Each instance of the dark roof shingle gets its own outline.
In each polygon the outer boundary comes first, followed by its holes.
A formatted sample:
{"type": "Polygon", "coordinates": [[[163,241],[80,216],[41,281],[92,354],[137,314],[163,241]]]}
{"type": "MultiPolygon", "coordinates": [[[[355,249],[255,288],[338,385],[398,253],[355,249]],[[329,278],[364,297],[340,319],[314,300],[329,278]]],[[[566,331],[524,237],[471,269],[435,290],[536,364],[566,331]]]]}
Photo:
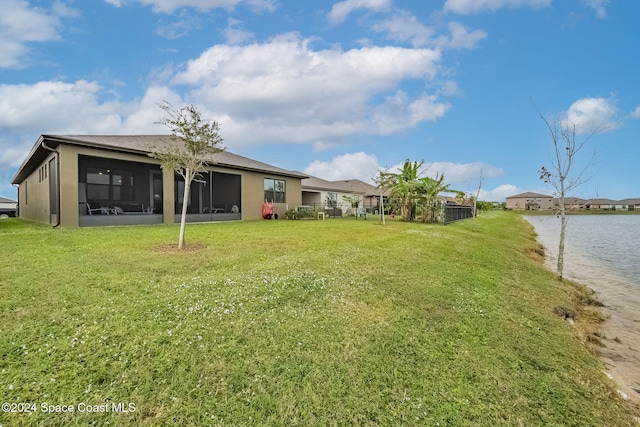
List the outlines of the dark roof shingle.
{"type": "MultiPolygon", "coordinates": [[[[67,144],[147,155],[155,148],[161,148],[174,144],[178,141],[177,137],[170,135],[42,135],[38,140],[14,177],[12,183],[18,183],[26,177],[51,152],[42,147],[43,142],[50,148],[55,148],[61,144],[67,144]]],[[[229,168],[254,171],[298,178],[305,178],[309,175],[284,169],[225,151],[210,156],[210,163],[229,168]]]]}

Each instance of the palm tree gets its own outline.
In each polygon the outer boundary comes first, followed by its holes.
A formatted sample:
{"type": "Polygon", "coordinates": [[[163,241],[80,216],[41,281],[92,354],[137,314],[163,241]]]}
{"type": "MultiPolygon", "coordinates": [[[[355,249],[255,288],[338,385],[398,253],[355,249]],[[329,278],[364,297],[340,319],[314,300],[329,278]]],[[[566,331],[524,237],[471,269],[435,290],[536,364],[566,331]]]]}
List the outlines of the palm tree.
{"type": "Polygon", "coordinates": [[[414,221],[417,208],[417,203],[420,196],[421,186],[420,169],[425,162],[422,161],[412,163],[408,158],[403,165],[402,169],[398,169],[399,173],[393,173],[381,171],[378,180],[378,186],[389,191],[389,199],[398,206],[401,216],[407,221],[414,221]]]}
{"type": "Polygon", "coordinates": [[[440,193],[454,191],[449,189],[449,184],[444,184],[444,174],[436,174],[436,178],[425,177],[420,179],[420,197],[417,204],[422,208],[422,222],[437,222],[437,216],[441,203],[437,198],[440,193]]]}
{"type": "Polygon", "coordinates": [[[422,222],[435,222],[440,205],[437,196],[443,192],[451,191],[448,184],[444,185],[444,174],[436,174],[435,178],[421,176],[424,171],[420,171],[425,161],[411,162],[408,158],[396,174],[381,170],[378,180],[378,186],[389,191],[389,201],[397,206],[403,219],[407,221],[413,221],[420,210],[422,214],[422,222]]]}

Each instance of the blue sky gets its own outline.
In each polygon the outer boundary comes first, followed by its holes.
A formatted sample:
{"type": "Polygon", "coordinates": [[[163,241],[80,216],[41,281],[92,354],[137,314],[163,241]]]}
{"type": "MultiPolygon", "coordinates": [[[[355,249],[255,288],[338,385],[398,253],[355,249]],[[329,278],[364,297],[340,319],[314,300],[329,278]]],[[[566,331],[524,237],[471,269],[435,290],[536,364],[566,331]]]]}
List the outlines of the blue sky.
{"type": "Polygon", "coordinates": [[[569,120],[583,133],[604,126],[605,130],[590,138],[582,160],[596,152],[597,162],[589,171],[591,179],[571,195],[620,199],[640,196],[639,138],[640,134],[640,58],[638,54],[640,2],[628,0],[452,0],[430,1],[400,0],[4,0],[0,21],[0,196],[16,198],[16,190],[9,182],[40,134],[163,134],[167,129],[155,123],[163,116],[157,104],[165,99],[177,107],[193,103],[205,115],[221,123],[221,134],[229,151],[289,169],[331,180],[356,178],[370,181],[381,167],[395,168],[406,159],[426,161],[426,174],[442,173],[453,188],[469,192],[477,189],[480,173],[484,176],[480,199],[498,201],[522,191],[553,192],[539,180],[538,169],[551,163],[552,143],[536,108],[550,119],[569,120]]]}

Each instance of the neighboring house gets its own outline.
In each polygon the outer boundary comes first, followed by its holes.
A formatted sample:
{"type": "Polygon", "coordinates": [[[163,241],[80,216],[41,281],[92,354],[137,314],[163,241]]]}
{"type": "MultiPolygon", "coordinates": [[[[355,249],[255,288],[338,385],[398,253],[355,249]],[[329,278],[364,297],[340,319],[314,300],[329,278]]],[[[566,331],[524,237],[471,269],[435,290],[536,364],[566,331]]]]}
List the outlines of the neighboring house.
{"type": "Polygon", "coordinates": [[[506,209],[523,210],[546,210],[554,208],[554,200],[552,196],[530,192],[523,193],[512,196],[506,198],[506,209]]]}
{"type": "Polygon", "coordinates": [[[588,210],[610,210],[615,209],[616,201],[609,199],[601,198],[592,199],[588,200],[585,204],[585,208],[588,210]]]}
{"type": "Polygon", "coordinates": [[[6,215],[11,216],[15,216],[17,211],[17,202],[13,200],[2,197],[0,197],[0,216],[6,215]]]}
{"type": "Polygon", "coordinates": [[[616,209],[625,210],[640,210],[640,198],[631,198],[629,199],[625,199],[615,202],[616,209]]]}
{"type": "Polygon", "coordinates": [[[387,192],[382,190],[375,186],[356,179],[347,180],[335,181],[341,185],[346,189],[362,196],[362,201],[361,207],[365,208],[370,213],[375,213],[375,209],[379,209],[381,194],[386,199],[388,195],[387,192]]]}
{"type": "MultiPolygon", "coordinates": [[[[586,200],[581,198],[571,197],[565,197],[565,210],[640,210],[640,199],[636,198],[626,199],[618,201],[604,198],[599,198],[586,200]]],[[[559,209],[559,199],[535,193],[528,192],[506,198],[506,209],[524,210],[559,209]]]]}
{"type": "Polygon", "coordinates": [[[345,214],[350,213],[353,208],[350,204],[343,196],[355,198],[357,197],[360,202],[359,207],[364,208],[367,212],[372,213],[378,208],[381,191],[377,187],[359,180],[349,180],[329,181],[314,177],[309,177],[302,180],[302,205],[317,208],[323,208],[327,209],[336,208],[341,210],[345,214]]]}
{"type": "MultiPolygon", "coordinates": [[[[589,201],[584,199],[573,197],[565,197],[564,204],[565,210],[580,210],[585,209],[589,202],[589,201]]],[[[559,199],[554,199],[554,205],[559,207],[560,203],[559,204],[559,199]]]]}
{"type": "MultiPolygon", "coordinates": [[[[164,135],[105,136],[85,135],[63,136],[42,134],[13,178],[12,183],[18,186],[18,204],[21,217],[29,220],[69,227],[103,225],[154,224],[171,224],[179,221],[183,203],[184,179],[170,170],[162,170],[159,161],[148,156],[152,148],[177,142],[175,137],[164,135]]],[[[308,175],[283,169],[224,151],[210,157],[207,172],[192,183],[188,201],[187,222],[200,222],[262,218],[262,202],[269,200],[283,217],[288,207],[302,204],[301,180],[308,175]]]]}

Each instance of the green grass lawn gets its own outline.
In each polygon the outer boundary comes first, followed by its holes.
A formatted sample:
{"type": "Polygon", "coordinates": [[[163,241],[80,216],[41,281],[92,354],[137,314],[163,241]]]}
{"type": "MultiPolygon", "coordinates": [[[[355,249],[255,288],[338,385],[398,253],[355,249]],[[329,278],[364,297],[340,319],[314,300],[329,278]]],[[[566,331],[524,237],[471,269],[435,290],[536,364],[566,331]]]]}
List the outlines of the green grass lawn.
{"type": "Polygon", "coordinates": [[[0,425],[95,425],[330,426],[395,426],[406,425],[461,426],[637,426],[595,357],[585,346],[575,328],[553,313],[555,308],[575,306],[574,287],[560,283],[544,269],[532,228],[515,213],[494,212],[447,226],[390,222],[384,227],[374,220],[272,221],[187,225],[187,251],[179,252],[166,245],[177,242],[178,227],[164,226],[54,229],[11,219],[0,221],[0,392],[3,402],[30,403],[33,414],[0,412],[0,425]],[[46,413],[47,405],[73,405],[74,412],[46,413]],[[115,412],[119,404],[133,412],[115,412]]]}

